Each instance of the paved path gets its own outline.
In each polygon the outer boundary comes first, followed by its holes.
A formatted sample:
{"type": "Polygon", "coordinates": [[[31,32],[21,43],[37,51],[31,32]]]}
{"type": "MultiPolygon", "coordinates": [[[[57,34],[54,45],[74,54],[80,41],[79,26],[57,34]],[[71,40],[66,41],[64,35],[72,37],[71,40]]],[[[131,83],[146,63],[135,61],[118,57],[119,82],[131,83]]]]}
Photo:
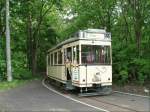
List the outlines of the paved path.
{"type": "Polygon", "coordinates": [[[32,82],[31,82],[23,86],[10,90],[4,92],[0,92],[0,111],[5,111],[3,110],[12,111],[34,111],[63,111],[67,112],[74,111],[89,111],[93,112],[94,111],[99,111],[95,109],[79,103],[75,102],[57,94],[45,88],[41,83],[42,82],[37,80],[32,82]]]}

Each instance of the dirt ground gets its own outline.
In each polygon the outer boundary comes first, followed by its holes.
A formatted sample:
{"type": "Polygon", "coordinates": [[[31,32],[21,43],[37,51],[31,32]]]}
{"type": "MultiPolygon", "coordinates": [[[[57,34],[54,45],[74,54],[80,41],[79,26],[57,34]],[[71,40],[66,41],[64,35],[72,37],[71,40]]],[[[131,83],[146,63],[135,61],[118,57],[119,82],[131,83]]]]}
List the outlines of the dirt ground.
{"type": "Polygon", "coordinates": [[[123,86],[118,86],[117,84],[113,84],[113,90],[116,91],[127,92],[128,93],[137,94],[141,95],[150,96],[150,83],[147,83],[143,85],[139,85],[134,83],[129,83],[131,84],[127,84],[123,86]]]}

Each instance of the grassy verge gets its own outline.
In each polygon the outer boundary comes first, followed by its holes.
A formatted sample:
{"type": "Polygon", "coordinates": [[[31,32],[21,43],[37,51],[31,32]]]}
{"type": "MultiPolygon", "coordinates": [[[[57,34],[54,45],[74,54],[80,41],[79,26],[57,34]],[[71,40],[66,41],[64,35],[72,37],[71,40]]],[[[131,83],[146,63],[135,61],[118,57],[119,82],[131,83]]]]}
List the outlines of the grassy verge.
{"type": "Polygon", "coordinates": [[[18,80],[20,79],[15,79],[11,82],[4,81],[0,82],[0,91],[3,91],[8,90],[14,88],[18,86],[20,86],[27,83],[28,82],[34,80],[41,79],[41,77],[32,77],[34,78],[23,80],[24,79],[18,80]]]}
{"type": "Polygon", "coordinates": [[[4,81],[0,82],[0,91],[8,90],[9,89],[14,88],[20,85],[24,84],[30,80],[15,80],[17,79],[14,80],[11,82],[4,81]]]}

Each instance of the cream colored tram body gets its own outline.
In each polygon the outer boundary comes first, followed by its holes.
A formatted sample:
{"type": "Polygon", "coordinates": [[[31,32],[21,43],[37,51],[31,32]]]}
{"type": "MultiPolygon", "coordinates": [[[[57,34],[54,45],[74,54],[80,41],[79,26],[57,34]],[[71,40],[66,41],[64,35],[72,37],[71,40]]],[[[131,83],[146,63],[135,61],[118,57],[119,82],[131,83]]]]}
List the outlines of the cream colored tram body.
{"type": "Polygon", "coordinates": [[[102,29],[89,29],[85,30],[81,30],[74,35],[74,36],[52,48],[52,49],[48,50],[47,59],[47,75],[49,78],[61,83],[65,85],[67,89],[74,89],[79,88],[81,93],[85,91],[87,92],[94,88],[99,91],[103,90],[103,88],[111,87],[112,83],[112,62],[111,41],[111,34],[102,29]]]}

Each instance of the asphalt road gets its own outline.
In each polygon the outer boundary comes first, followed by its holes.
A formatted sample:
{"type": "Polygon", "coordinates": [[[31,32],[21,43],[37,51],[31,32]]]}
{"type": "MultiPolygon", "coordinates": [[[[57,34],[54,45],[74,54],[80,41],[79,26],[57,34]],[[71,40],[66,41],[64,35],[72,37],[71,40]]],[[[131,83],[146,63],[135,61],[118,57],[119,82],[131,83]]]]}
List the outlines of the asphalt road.
{"type": "Polygon", "coordinates": [[[62,111],[68,112],[73,111],[77,112],[81,111],[85,111],[85,112],[89,111],[93,112],[94,111],[100,111],[93,108],[79,103],[68,99],[49,90],[43,86],[39,80],[36,80],[20,87],[3,92],[0,92],[0,112],[3,111],[15,111],[13,112],[19,111],[17,112],[24,111],[62,111]]]}
{"type": "Polygon", "coordinates": [[[47,88],[42,85],[42,81],[38,80],[36,80],[24,85],[4,92],[0,92],[0,112],[10,111],[11,112],[22,112],[20,111],[28,112],[26,111],[32,112],[30,111],[38,112],[42,111],[43,112],[54,111],[52,112],[59,111],[68,112],[72,111],[77,112],[94,112],[94,111],[98,112],[102,112],[103,109],[107,110],[111,112],[150,112],[150,98],[146,98],[129,95],[127,95],[116,93],[106,96],[83,97],[81,98],[69,93],[63,94],[65,93],[59,93],[58,91],[54,92],[55,90],[54,88],[49,85],[50,89],[47,88]],[[71,99],[71,98],[76,100],[77,101],[71,100],[71,99]]]}

